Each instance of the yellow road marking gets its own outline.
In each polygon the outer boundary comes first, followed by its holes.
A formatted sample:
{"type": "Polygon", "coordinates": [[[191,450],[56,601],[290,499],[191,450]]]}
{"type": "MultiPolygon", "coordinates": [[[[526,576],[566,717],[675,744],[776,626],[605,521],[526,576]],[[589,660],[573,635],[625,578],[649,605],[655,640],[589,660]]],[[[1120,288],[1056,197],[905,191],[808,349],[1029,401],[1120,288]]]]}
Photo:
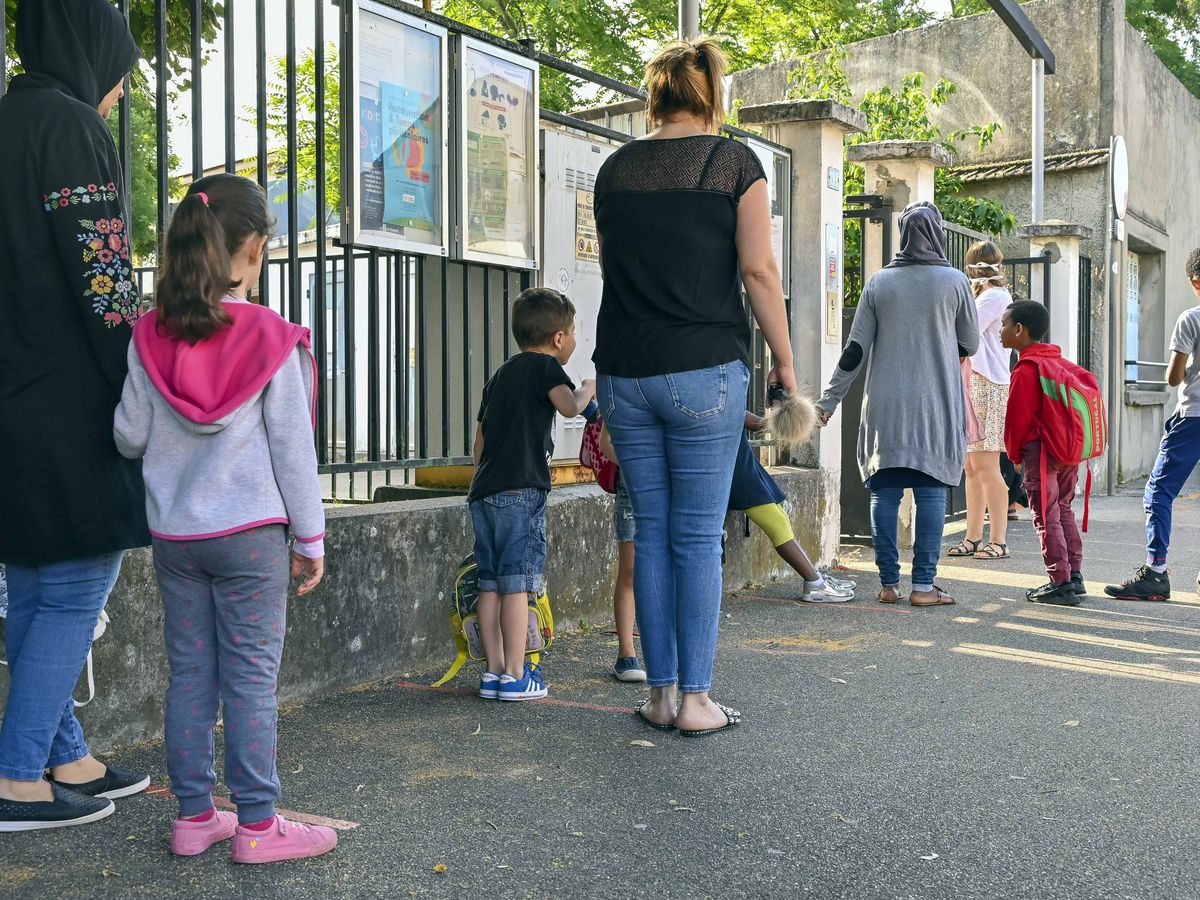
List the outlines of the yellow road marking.
{"type": "Polygon", "coordinates": [[[1073,642],[1133,652],[1161,655],[1166,654],[1187,654],[1197,652],[1193,649],[1187,649],[1157,646],[1140,642],[1128,641],[1084,633],[1068,632],[1009,622],[995,623],[995,627],[1073,642]]]}
{"type": "Polygon", "coordinates": [[[1110,661],[1053,654],[982,644],[965,644],[951,648],[951,652],[1008,661],[1020,662],[1063,670],[1125,678],[1200,685],[1200,673],[1185,673],[1175,672],[1151,665],[1116,663],[1110,661]]]}

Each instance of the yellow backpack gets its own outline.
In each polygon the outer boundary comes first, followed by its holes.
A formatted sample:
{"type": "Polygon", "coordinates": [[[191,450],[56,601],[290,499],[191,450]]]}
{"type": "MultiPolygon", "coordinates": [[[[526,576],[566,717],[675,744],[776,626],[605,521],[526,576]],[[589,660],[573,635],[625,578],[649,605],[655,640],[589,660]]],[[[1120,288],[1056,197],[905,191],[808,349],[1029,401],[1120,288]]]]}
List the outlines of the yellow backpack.
{"type": "MultiPolygon", "coordinates": [[[[480,636],[475,608],[478,596],[477,567],[473,554],[466,557],[458,567],[453,580],[450,623],[458,651],[456,658],[447,672],[434,686],[442,686],[457,675],[468,659],[485,660],[486,656],[480,636]]],[[[535,665],[539,662],[541,653],[552,645],[554,633],[554,622],[547,594],[544,589],[529,598],[528,636],[526,654],[535,665]]]]}

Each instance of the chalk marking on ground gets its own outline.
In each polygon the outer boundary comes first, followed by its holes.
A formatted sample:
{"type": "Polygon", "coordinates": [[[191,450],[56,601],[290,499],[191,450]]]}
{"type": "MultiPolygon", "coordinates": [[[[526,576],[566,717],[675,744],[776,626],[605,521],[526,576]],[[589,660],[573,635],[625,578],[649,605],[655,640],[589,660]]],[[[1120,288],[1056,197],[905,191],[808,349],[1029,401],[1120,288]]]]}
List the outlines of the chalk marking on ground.
{"type": "Polygon", "coordinates": [[[739,592],[731,594],[731,599],[765,602],[780,605],[811,607],[834,610],[850,610],[891,613],[911,614],[912,610],[898,608],[886,605],[857,605],[852,602],[840,603],[818,603],[739,592]]]}
{"type": "MultiPolygon", "coordinates": [[[[996,569],[974,568],[942,563],[938,563],[938,575],[948,580],[1012,588],[1027,589],[1040,586],[1046,582],[1046,574],[1031,574],[1006,572],[996,569]]],[[[876,571],[873,563],[862,561],[850,561],[844,564],[853,570],[865,573],[870,573],[876,571]]],[[[1200,600],[1191,595],[1185,599],[1174,595],[1170,603],[1177,606],[1200,606],[1200,600]]],[[[1089,593],[1097,598],[1104,597],[1102,584],[1090,581],[1086,586],[1089,593]]],[[[903,563],[901,566],[902,574],[911,575],[911,563],[903,563]]]]}
{"type": "Polygon", "coordinates": [[[976,611],[980,613],[993,613],[1001,611],[1005,607],[1000,603],[990,602],[992,603],[986,603],[976,608],[976,611]]]}
{"type": "MultiPolygon", "coordinates": [[[[567,700],[554,697],[547,697],[533,702],[538,704],[630,715],[634,712],[633,708],[612,706],[567,700]]],[[[466,688],[436,687],[430,685],[408,681],[401,679],[395,683],[395,687],[449,694],[459,696],[465,696],[479,698],[476,690],[466,688]]]]}
{"type": "Polygon", "coordinates": [[[963,616],[959,616],[954,619],[955,622],[972,624],[981,621],[978,617],[963,616]]]}
{"type": "Polygon", "coordinates": [[[951,652],[1013,662],[1019,662],[1064,670],[1132,679],[1200,685],[1200,673],[1195,674],[1174,672],[1155,665],[1118,663],[1110,661],[1036,652],[992,645],[970,643],[951,648],[951,652]]]}
{"type": "MultiPolygon", "coordinates": [[[[342,831],[354,830],[361,825],[359,823],[278,808],[276,812],[286,819],[303,824],[325,826],[342,831]]],[[[168,788],[152,785],[144,792],[151,796],[167,799],[174,799],[175,795],[168,788]]],[[[223,809],[236,811],[236,805],[225,798],[213,796],[213,802],[216,807],[223,809]]]]}
{"type": "Polygon", "coordinates": [[[1159,655],[1182,654],[1194,654],[1196,650],[1160,646],[1140,642],[1128,641],[1084,633],[1068,632],[1011,622],[994,622],[994,627],[1061,640],[1132,652],[1159,655]]]}

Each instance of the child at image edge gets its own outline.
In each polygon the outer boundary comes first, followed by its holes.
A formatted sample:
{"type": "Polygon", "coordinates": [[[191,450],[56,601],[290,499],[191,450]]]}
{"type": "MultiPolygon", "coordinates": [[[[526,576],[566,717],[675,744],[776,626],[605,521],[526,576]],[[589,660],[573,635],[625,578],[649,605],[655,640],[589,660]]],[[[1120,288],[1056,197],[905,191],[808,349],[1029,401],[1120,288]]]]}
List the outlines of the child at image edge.
{"type": "MultiPolygon", "coordinates": [[[[1200,460],[1200,305],[1183,311],[1177,321],[1170,341],[1171,359],[1166,379],[1171,387],[1179,387],[1178,406],[1166,423],[1157,459],[1144,491],[1144,508],[1146,512],[1147,554],[1145,565],[1139,567],[1131,578],[1118,585],[1106,585],[1105,593],[1118,599],[1131,600],[1165,601],[1171,598],[1171,590],[1167,567],[1167,556],[1170,540],[1173,503],[1200,460]]],[[[1200,298],[1200,247],[1191,251],[1185,263],[1185,273],[1195,294],[1200,298]]]]}
{"type": "MultiPolygon", "coordinates": [[[[1045,472],[1046,484],[1042,485],[1040,426],[1043,392],[1036,366],[1018,366],[1013,370],[1005,422],[1004,442],[1008,456],[1023,467],[1024,482],[1050,583],[1026,592],[1030,602],[1066,606],[1077,606],[1085,590],[1082,575],[1082,537],[1072,508],[1078,477],[1078,466],[1063,465],[1052,459],[1046,459],[1045,472]]],[[[1061,358],[1061,348],[1040,341],[1050,328],[1049,313],[1041,303],[1026,300],[1013,302],[1003,314],[1000,338],[1003,348],[1019,351],[1020,358],[1061,358]]]]}
{"type": "Polygon", "coordinates": [[[528,594],[542,589],[547,544],[545,520],[547,497],[551,486],[548,462],[553,450],[551,429],[556,411],[571,419],[581,414],[595,395],[595,382],[588,378],[577,390],[563,368],[576,349],[574,306],[563,294],[549,288],[533,288],[525,291],[512,303],[512,333],[521,352],[504,363],[485,385],[479,413],[474,449],[476,468],[468,496],[475,539],[474,549],[478,581],[477,619],[488,665],[478,688],[481,698],[514,701],[541,699],[548,691],[539,666],[525,663],[528,625],[528,594]]]}
{"type": "Polygon", "coordinates": [[[232,862],[261,863],[318,856],[337,845],[336,831],[289,822],[274,811],[281,790],[276,766],[276,685],[284,638],[289,575],[303,578],[297,593],[308,594],[322,579],[324,521],[313,437],[316,369],[306,330],[245,299],[258,278],[273,222],[263,189],[248,179],[222,173],[196,181],[178,206],[165,239],[165,256],[156,289],[156,309],[138,320],[128,354],[129,371],[113,426],[117,448],[128,458],[142,458],[156,575],[164,607],[164,630],[170,673],[165,712],[167,768],[181,808],[172,828],[171,851],[191,857],[232,836],[232,862]],[[225,778],[238,813],[215,810],[213,733],[220,704],[224,722],[225,778]],[[288,525],[296,536],[289,559],[288,525]]]}

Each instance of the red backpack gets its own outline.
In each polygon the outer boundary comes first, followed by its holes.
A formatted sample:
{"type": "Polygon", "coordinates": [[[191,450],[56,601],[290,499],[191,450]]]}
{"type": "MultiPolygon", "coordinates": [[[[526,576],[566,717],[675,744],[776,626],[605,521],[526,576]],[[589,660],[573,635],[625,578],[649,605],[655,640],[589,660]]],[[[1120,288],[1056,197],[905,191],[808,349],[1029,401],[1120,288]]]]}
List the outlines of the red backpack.
{"type": "MultiPolygon", "coordinates": [[[[1019,361],[1017,366],[1033,365],[1037,370],[1042,390],[1042,402],[1040,420],[1040,438],[1042,447],[1041,470],[1042,485],[1045,485],[1047,456],[1062,465],[1077,466],[1103,454],[1108,444],[1108,426],[1106,412],[1096,377],[1093,373],[1061,357],[1028,357],[1019,361]]],[[[1088,531],[1089,504],[1093,473],[1089,464],[1085,489],[1082,531],[1088,531]]]]}
{"type": "Polygon", "coordinates": [[[600,436],[603,426],[603,419],[597,416],[595,420],[585,425],[579,457],[580,463],[594,472],[598,484],[608,493],[616,494],[620,467],[600,451],[600,436]]]}

